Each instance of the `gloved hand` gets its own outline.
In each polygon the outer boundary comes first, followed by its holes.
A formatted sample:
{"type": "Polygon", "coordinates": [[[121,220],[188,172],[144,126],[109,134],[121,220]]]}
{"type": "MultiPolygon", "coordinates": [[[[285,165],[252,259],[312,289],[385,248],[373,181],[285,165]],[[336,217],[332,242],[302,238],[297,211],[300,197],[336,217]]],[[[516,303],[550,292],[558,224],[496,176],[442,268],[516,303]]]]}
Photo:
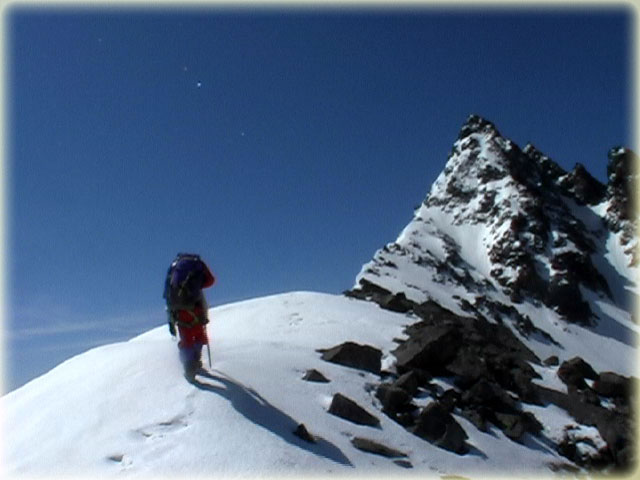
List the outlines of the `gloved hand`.
{"type": "Polygon", "coordinates": [[[172,336],[176,337],[176,332],[175,325],[172,321],[168,322],[169,326],[169,330],[172,336]]]}

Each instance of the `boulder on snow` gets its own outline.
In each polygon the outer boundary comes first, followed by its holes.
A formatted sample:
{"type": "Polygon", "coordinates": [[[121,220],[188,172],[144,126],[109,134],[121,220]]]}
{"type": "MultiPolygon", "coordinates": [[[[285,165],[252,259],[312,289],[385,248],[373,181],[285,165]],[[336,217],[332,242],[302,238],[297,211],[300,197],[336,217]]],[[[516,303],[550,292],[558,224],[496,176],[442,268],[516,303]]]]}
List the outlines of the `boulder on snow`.
{"type": "Polygon", "coordinates": [[[559,360],[558,356],[554,355],[552,355],[543,361],[543,364],[546,366],[558,366],[559,364],[559,360]]]}
{"type": "Polygon", "coordinates": [[[376,391],[376,396],[380,401],[383,407],[384,412],[392,415],[406,411],[413,408],[410,406],[412,398],[406,391],[402,389],[389,384],[380,384],[376,391]]]}
{"type": "Polygon", "coordinates": [[[328,412],[332,414],[354,423],[369,426],[379,426],[379,419],[372,415],[352,400],[337,392],[334,396],[328,412]]]}
{"type": "Polygon", "coordinates": [[[393,382],[393,386],[401,389],[407,392],[411,396],[415,396],[421,383],[421,378],[418,372],[412,370],[401,375],[398,379],[393,382]]]}
{"type": "Polygon", "coordinates": [[[416,420],[415,426],[410,431],[414,434],[439,447],[461,455],[468,453],[469,447],[465,441],[468,437],[465,431],[453,417],[437,402],[433,402],[423,409],[416,420]]]}
{"type": "Polygon", "coordinates": [[[351,441],[352,445],[356,448],[363,451],[374,454],[383,456],[389,458],[402,458],[407,457],[407,454],[395,449],[389,447],[370,439],[361,437],[354,437],[351,441]]]}
{"type": "Polygon", "coordinates": [[[498,426],[508,438],[515,441],[519,441],[522,436],[526,431],[526,426],[522,417],[517,414],[495,412],[495,417],[498,422],[498,426]]]}
{"type": "Polygon", "coordinates": [[[617,374],[613,372],[601,372],[598,377],[593,386],[593,388],[597,394],[607,397],[621,397],[625,398],[630,396],[631,390],[631,380],[628,378],[617,374]]]}
{"type": "Polygon", "coordinates": [[[562,363],[557,373],[558,377],[568,386],[583,389],[587,388],[585,379],[598,380],[598,375],[590,365],[580,357],[575,357],[562,363]]]}
{"type": "Polygon", "coordinates": [[[397,459],[393,461],[393,463],[403,468],[409,469],[414,467],[413,466],[409,461],[401,459],[397,459]]]}
{"type": "Polygon", "coordinates": [[[324,383],[328,383],[330,382],[322,373],[315,369],[309,369],[305,374],[302,379],[306,381],[313,382],[324,383]]]}
{"type": "Polygon", "coordinates": [[[367,345],[362,345],[352,342],[345,342],[345,343],[326,349],[319,349],[318,352],[322,353],[323,360],[357,369],[368,371],[376,374],[380,374],[382,352],[377,348],[367,345]]]}
{"type": "Polygon", "coordinates": [[[297,426],[296,430],[294,430],[293,434],[305,441],[309,443],[316,443],[316,441],[314,437],[309,433],[305,425],[301,423],[297,426]]]}

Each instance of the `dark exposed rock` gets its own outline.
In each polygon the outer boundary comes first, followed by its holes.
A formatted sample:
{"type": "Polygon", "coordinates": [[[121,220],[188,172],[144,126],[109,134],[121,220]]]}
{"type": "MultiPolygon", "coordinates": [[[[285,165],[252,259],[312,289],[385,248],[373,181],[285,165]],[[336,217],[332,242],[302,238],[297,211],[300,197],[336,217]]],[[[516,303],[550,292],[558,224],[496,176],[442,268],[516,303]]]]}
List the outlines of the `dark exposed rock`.
{"type": "Polygon", "coordinates": [[[461,128],[457,139],[463,139],[474,133],[488,132],[492,132],[498,135],[498,132],[494,124],[478,115],[473,114],[469,115],[466,121],[461,128]]]}
{"type": "Polygon", "coordinates": [[[526,432],[526,428],[525,423],[520,415],[507,413],[496,412],[495,417],[497,420],[501,429],[506,436],[515,441],[519,441],[524,433],[526,432]]]}
{"type": "Polygon", "coordinates": [[[599,203],[604,199],[606,191],[606,187],[592,176],[581,163],[577,163],[574,169],[560,181],[560,186],[567,194],[571,194],[579,204],[595,205],[599,203]]]}
{"type": "Polygon", "coordinates": [[[489,408],[494,411],[506,413],[514,413],[518,411],[516,403],[510,395],[497,384],[483,379],[479,381],[472,387],[461,395],[461,401],[466,405],[481,405],[489,408]]]}
{"type": "Polygon", "coordinates": [[[363,300],[370,300],[377,303],[380,298],[391,295],[390,291],[375,284],[364,278],[359,280],[359,287],[345,292],[345,295],[363,300]]]}
{"type": "Polygon", "coordinates": [[[584,388],[579,388],[573,385],[569,385],[567,390],[569,395],[575,400],[585,404],[589,404],[597,406],[601,406],[600,398],[595,391],[588,387],[584,388]]]}
{"type": "Polygon", "coordinates": [[[630,396],[631,392],[631,380],[628,378],[617,374],[613,372],[601,372],[598,377],[593,386],[594,391],[600,395],[607,397],[621,397],[625,398],[630,396]]]}
{"type": "Polygon", "coordinates": [[[447,366],[447,371],[456,376],[455,382],[458,387],[467,388],[477,382],[480,378],[489,376],[487,365],[485,359],[479,352],[471,349],[471,347],[467,346],[460,349],[453,360],[447,366]]]}
{"type": "Polygon", "coordinates": [[[526,431],[534,435],[538,435],[543,431],[544,427],[536,417],[530,412],[525,412],[520,415],[524,424],[526,431]]]}
{"type": "Polygon", "coordinates": [[[626,449],[632,447],[631,440],[633,432],[633,426],[627,417],[610,412],[606,412],[596,417],[595,424],[601,436],[608,446],[615,458],[619,456],[626,459],[627,455],[626,449]]]}
{"type": "Polygon", "coordinates": [[[305,441],[309,443],[316,443],[316,441],[314,437],[309,433],[305,425],[301,423],[297,426],[296,430],[294,430],[293,434],[305,441]]]}
{"type": "Polygon", "coordinates": [[[414,307],[414,313],[430,325],[436,324],[448,323],[452,320],[454,320],[459,317],[433,300],[429,300],[414,307]]]}
{"type": "Polygon", "coordinates": [[[448,412],[451,413],[454,409],[460,402],[460,393],[454,389],[448,389],[441,394],[438,398],[438,401],[442,408],[448,412]]]}
{"type": "Polygon", "coordinates": [[[311,382],[326,383],[330,382],[322,373],[317,370],[313,369],[309,369],[305,374],[302,379],[311,382]]]}
{"type": "Polygon", "coordinates": [[[332,414],[354,423],[369,426],[378,426],[380,422],[376,417],[372,415],[352,400],[339,393],[334,395],[332,402],[328,411],[332,414]]]}
{"type": "Polygon", "coordinates": [[[558,282],[563,282],[576,284],[580,283],[594,291],[601,291],[606,294],[611,298],[611,292],[607,282],[603,276],[597,270],[593,265],[589,255],[584,252],[569,251],[553,256],[551,263],[552,268],[557,272],[555,276],[558,278],[558,282]]]}
{"type": "Polygon", "coordinates": [[[585,382],[585,379],[598,380],[598,375],[589,364],[579,357],[575,357],[562,363],[557,373],[558,377],[568,386],[573,386],[582,389],[588,388],[585,382]]]}
{"type": "Polygon", "coordinates": [[[354,437],[351,441],[352,445],[358,449],[366,452],[390,458],[403,458],[408,456],[400,451],[389,447],[370,439],[361,437],[354,437]]]}
{"type": "Polygon", "coordinates": [[[545,300],[545,304],[553,308],[570,322],[585,325],[591,325],[592,312],[587,302],[585,302],[581,294],[577,283],[569,283],[563,276],[554,276],[549,284],[545,300]]]}
{"type": "Polygon", "coordinates": [[[459,330],[451,326],[444,325],[442,326],[427,326],[420,330],[419,336],[412,337],[398,347],[392,352],[395,356],[397,360],[396,365],[397,370],[402,373],[415,368],[421,369],[435,374],[443,371],[444,367],[455,355],[457,350],[460,348],[462,339],[459,330]]]}
{"type": "Polygon", "coordinates": [[[437,402],[433,402],[423,409],[416,420],[416,425],[410,430],[416,435],[439,447],[462,455],[468,453],[469,448],[465,441],[468,437],[464,430],[453,417],[453,416],[440,406],[437,402]]]}
{"type": "Polygon", "coordinates": [[[407,392],[410,396],[414,396],[417,392],[419,387],[423,382],[421,378],[422,376],[414,370],[412,370],[402,375],[394,382],[393,381],[393,386],[402,389],[407,392]]]}
{"type": "Polygon", "coordinates": [[[510,381],[507,384],[507,388],[517,393],[521,401],[532,404],[541,405],[541,400],[539,397],[538,392],[535,388],[532,382],[533,377],[521,370],[514,369],[511,373],[510,381]]]}
{"type": "Polygon", "coordinates": [[[389,384],[380,384],[376,391],[376,396],[380,401],[383,407],[384,413],[394,414],[406,411],[413,408],[410,405],[412,398],[406,391],[402,389],[389,384]]]}
{"type": "Polygon", "coordinates": [[[397,294],[389,294],[381,297],[379,301],[379,305],[383,308],[392,311],[400,313],[405,313],[413,309],[413,303],[406,298],[405,294],[401,292],[397,294]]]}
{"type": "Polygon", "coordinates": [[[487,420],[491,415],[489,410],[483,407],[475,405],[462,407],[460,411],[461,415],[475,425],[477,429],[483,432],[487,432],[487,420]]]}
{"type": "Polygon", "coordinates": [[[607,197],[610,202],[608,213],[612,221],[615,231],[615,226],[619,225],[621,221],[633,218],[633,202],[632,193],[634,192],[633,177],[633,173],[634,164],[637,164],[637,157],[631,150],[618,147],[614,147],[608,153],[609,161],[607,167],[608,182],[607,189],[607,197]]]}
{"type": "Polygon", "coordinates": [[[558,356],[554,355],[551,356],[544,360],[543,364],[546,366],[558,366],[559,364],[559,360],[558,356]]]}
{"type": "Polygon", "coordinates": [[[413,466],[410,461],[400,459],[398,460],[394,460],[393,463],[403,468],[409,469],[414,467],[413,466]]]}
{"type": "Polygon", "coordinates": [[[354,368],[368,371],[376,374],[380,374],[382,352],[377,348],[367,345],[362,345],[352,342],[346,342],[342,344],[328,349],[317,350],[322,353],[322,359],[331,362],[354,368]]]}
{"type": "Polygon", "coordinates": [[[614,232],[623,232],[620,236],[620,244],[624,247],[624,251],[631,256],[630,265],[637,265],[639,261],[638,249],[634,247],[637,236],[637,218],[634,214],[636,188],[634,184],[638,182],[638,175],[634,168],[638,163],[638,159],[635,153],[625,148],[617,147],[610,150],[608,155],[609,161],[607,168],[608,179],[607,190],[608,207],[605,220],[608,228],[614,232]]]}

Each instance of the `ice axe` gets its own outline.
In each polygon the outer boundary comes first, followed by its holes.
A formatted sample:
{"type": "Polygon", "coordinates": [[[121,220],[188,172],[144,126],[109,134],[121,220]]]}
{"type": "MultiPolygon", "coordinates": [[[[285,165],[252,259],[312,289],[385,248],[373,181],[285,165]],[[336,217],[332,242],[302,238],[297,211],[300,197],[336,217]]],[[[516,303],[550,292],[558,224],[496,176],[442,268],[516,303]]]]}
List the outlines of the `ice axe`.
{"type": "Polygon", "coordinates": [[[207,348],[208,356],[209,367],[212,368],[211,355],[210,351],[210,347],[209,340],[208,331],[206,331],[207,344],[207,348]]]}

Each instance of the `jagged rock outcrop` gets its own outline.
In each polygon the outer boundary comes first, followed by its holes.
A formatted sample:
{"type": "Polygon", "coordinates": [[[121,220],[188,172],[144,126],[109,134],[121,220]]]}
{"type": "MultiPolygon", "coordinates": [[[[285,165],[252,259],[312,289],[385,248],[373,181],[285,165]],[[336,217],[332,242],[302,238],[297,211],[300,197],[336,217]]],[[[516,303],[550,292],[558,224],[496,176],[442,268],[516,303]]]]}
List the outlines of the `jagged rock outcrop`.
{"type": "Polygon", "coordinates": [[[462,127],[444,169],[410,223],[397,241],[382,248],[358,276],[355,290],[371,288],[371,284],[386,290],[391,296],[376,299],[381,305],[383,301],[396,311],[407,311],[403,299],[394,294],[417,300],[428,297],[429,283],[441,283],[482,295],[498,290],[509,296],[512,302],[540,302],[557,311],[568,321],[585,325],[596,325],[597,317],[585,297],[583,290],[611,297],[609,282],[593,262],[607,234],[621,232],[620,241],[624,243],[630,265],[634,262],[633,250],[636,243],[634,236],[636,223],[631,207],[634,154],[626,149],[613,149],[609,154],[609,182],[606,186],[596,180],[580,163],[569,173],[529,143],[523,150],[504,137],[490,121],[472,115],[462,127]],[[438,220],[444,218],[461,234],[477,235],[472,243],[468,239],[454,238],[438,220]],[[411,278],[422,277],[420,282],[408,282],[398,291],[398,271],[406,272],[408,263],[412,272],[411,278]]]}
{"type": "Polygon", "coordinates": [[[360,437],[351,438],[351,442],[354,447],[360,450],[370,453],[383,456],[389,458],[404,458],[408,455],[396,449],[392,448],[368,438],[360,437]]]}
{"type": "Polygon", "coordinates": [[[464,430],[451,414],[444,409],[439,403],[433,402],[423,409],[418,416],[414,426],[410,428],[414,434],[441,448],[451,451],[458,454],[466,454],[469,450],[469,446],[465,443],[468,436],[464,430]]]}
{"type": "Polygon", "coordinates": [[[294,435],[308,443],[316,443],[316,439],[309,433],[305,425],[301,423],[297,427],[293,432],[294,435]]]}
{"type": "Polygon", "coordinates": [[[608,154],[609,162],[607,166],[608,182],[606,190],[606,194],[608,201],[608,207],[606,213],[606,221],[609,228],[615,232],[620,232],[620,244],[624,247],[624,251],[632,258],[631,265],[637,265],[639,256],[637,239],[638,223],[638,212],[634,212],[635,202],[635,193],[638,187],[638,175],[637,171],[638,159],[637,155],[629,149],[618,147],[610,149],[608,154]]]}
{"type": "Polygon", "coordinates": [[[313,369],[309,369],[305,374],[302,379],[306,381],[320,383],[328,383],[331,381],[325,377],[322,373],[317,370],[313,369]]]}
{"type": "Polygon", "coordinates": [[[603,470],[628,468],[633,462],[632,407],[630,401],[635,381],[631,375],[636,332],[628,325],[634,321],[630,310],[637,287],[635,278],[637,214],[633,210],[636,155],[619,146],[609,151],[608,184],[601,183],[579,162],[569,173],[530,143],[522,149],[501,135],[493,123],[472,114],[463,125],[443,169],[411,221],[395,241],[382,247],[360,272],[347,296],[376,303],[382,308],[407,316],[406,335],[390,353],[395,357],[395,375],[385,376],[373,391],[381,412],[428,442],[460,454],[468,452],[467,435],[452,415],[464,417],[476,428],[487,432],[492,425],[514,442],[524,442],[527,435],[544,436],[546,429],[526,405],[538,408],[553,405],[565,411],[574,423],[567,424],[562,437],[554,439],[557,451],[582,468],[603,470]],[[595,347],[575,341],[583,332],[602,341],[595,347]],[[628,357],[628,363],[610,360],[605,349],[615,349],[614,358],[628,357]],[[427,408],[418,407],[424,394],[433,399],[427,408]],[[439,378],[446,378],[451,387],[443,390],[439,378]],[[622,372],[610,370],[609,364],[624,367],[622,372]],[[552,386],[544,385],[553,376],[552,386]]]}
{"type": "Polygon", "coordinates": [[[345,342],[345,343],[326,349],[319,349],[318,352],[322,353],[322,359],[331,362],[371,372],[376,374],[380,373],[382,352],[377,348],[367,345],[361,345],[354,342],[345,342]]]}
{"type": "Polygon", "coordinates": [[[360,425],[373,426],[378,426],[380,422],[378,418],[371,414],[351,399],[339,393],[338,393],[333,396],[332,402],[328,411],[332,414],[349,421],[360,425]]]}

